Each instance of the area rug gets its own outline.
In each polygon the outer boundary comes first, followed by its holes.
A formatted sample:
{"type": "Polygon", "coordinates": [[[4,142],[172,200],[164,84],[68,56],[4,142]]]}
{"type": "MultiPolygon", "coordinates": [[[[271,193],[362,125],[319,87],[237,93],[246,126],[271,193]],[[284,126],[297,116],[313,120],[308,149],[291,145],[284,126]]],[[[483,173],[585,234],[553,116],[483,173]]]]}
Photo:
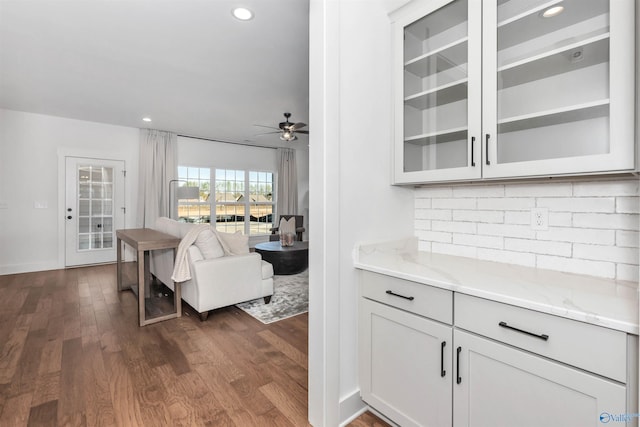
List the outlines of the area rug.
{"type": "Polygon", "coordinates": [[[269,304],[265,304],[262,298],[244,303],[236,304],[236,306],[263,323],[268,324],[304,313],[308,311],[308,270],[302,273],[294,275],[278,275],[274,276],[274,293],[269,304]]]}

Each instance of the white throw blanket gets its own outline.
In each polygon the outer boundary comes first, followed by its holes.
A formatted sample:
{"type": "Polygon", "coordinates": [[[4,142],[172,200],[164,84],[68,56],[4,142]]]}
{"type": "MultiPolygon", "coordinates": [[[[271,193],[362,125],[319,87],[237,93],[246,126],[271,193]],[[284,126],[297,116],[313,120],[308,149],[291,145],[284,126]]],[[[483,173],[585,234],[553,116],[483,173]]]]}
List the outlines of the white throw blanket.
{"type": "Polygon", "coordinates": [[[178,247],[173,272],[171,277],[174,282],[183,282],[191,279],[190,269],[187,257],[188,249],[196,240],[200,232],[211,227],[207,224],[198,224],[189,230],[180,243],[178,247]]]}

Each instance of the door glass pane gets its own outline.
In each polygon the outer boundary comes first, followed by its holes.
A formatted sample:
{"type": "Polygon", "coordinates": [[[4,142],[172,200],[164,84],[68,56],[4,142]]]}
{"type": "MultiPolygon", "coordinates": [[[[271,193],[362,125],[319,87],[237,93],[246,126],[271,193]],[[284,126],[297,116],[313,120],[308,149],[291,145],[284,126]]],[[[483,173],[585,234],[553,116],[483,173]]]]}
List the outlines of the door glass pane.
{"type": "Polygon", "coordinates": [[[77,208],[78,216],[78,225],[77,234],[78,250],[87,251],[113,247],[113,168],[104,167],[97,165],[82,165],[77,167],[78,185],[78,204],[77,208]]]}
{"type": "Polygon", "coordinates": [[[505,163],[609,153],[609,0],[566,0],[553,3],[546,0],[510,0],[499,3],[497,37],[497,71],[498,163],[505,163]]]}
{"type": "Polygon", "coordinates": [[[467,165],[467,143],[468,123],[467,119],[468,79],[468,0],[456,0],[404,28],[404,172],[462,167],[467,165]]]}

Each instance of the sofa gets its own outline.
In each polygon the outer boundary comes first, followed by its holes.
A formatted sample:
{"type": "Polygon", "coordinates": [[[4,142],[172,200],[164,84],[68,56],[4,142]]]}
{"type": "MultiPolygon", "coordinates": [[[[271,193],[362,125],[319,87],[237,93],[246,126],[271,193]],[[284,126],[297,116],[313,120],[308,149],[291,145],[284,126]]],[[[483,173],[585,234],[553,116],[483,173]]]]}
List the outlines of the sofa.
{"type": "MultiPolygon", "coordinates": [[[[199,227],[203,230],[197,233],[198,238],[188,248],[186,253],[191,279],[181,282],[182,299],[200,314],[200,320],[206,320],[210,310],[264,297],[265,303],[269,303],[273,292],[273,267],[267,262],[262,260],[260,254],[248,250],[248,238],[240,234],[221,233],[208,226],[179,222],[162,216],[154,224],[154,229],[183,239],[193,227],[199,227]]],[[[152,250],[150,267],[153,275],[173,290],[174,254],[173,250],[152,250]]]]}

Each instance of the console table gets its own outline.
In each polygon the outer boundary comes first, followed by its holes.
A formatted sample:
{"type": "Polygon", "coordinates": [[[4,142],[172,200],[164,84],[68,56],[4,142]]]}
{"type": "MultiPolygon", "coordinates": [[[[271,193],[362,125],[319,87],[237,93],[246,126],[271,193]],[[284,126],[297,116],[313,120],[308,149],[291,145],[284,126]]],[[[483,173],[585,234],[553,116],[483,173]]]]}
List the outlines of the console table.
{"type": "Polygon", "coordinates": [[[174,303],[175,311],[167,314],[147,319],[145,309],[145,294],[149,293],[150,275],[149,255],[151,250],[168,249],[173,249],[175,256],[175,251],[179,244],[181,239],[175,237],[152,229],[143,228],[141,229],[126,229],[116,230],[117,244],[117,281],[118,291],[130,289],[135,293],[136,289],[133,286],[125,287],[122,282],[122,242],[126,243],[134,249],[137,253],[137,277],[138,283],[137,288],[139,319],[139,325],[143,326],[165,320],[181,316],[181,292],[180,283],[174,283],[174,303]]]}
{"type": "Polygon", "coordinates": [[[276,241],[255,244],[255,251],[261,254],[262,259],[272,264],[275,275],[290,275],[300,273],[307,269],[308,265],[308,242],[295,241],[293,246],[281,246],[280,242],[276,241]]]}

